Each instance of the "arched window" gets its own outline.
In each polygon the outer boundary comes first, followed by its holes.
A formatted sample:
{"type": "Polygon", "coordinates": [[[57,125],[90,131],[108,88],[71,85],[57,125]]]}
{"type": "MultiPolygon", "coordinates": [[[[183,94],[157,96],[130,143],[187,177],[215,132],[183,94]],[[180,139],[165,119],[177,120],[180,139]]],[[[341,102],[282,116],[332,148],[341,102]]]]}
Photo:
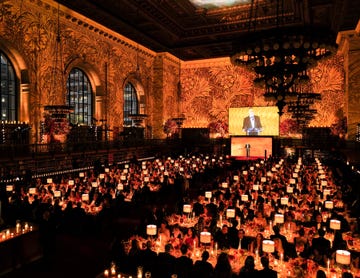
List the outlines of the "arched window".
{"type": "Polygon", "coordinates": [[[131,83],[127,83],[124,89],[124,126],[126,127],[133,126],[133,121],[130,117],[130,115],[134,114],[138,114],[138,100],[136,90],[132,84],[131,83]]]}
{"type": "Polygon", "coordinates": [[[70,123],[80,125],[91,125],[92,121],[92,94],[91,85],[88,78],[83,71],[77,68],[71,69],[71,71],[67,80],[67,93],[68,91],[67,100],[67,105],[71,106],[73,109],[69,116],[70,123]]]}
{"type": "Polygon", "coordinates": [[[1,84],[0,88],[1,108],[1,121],[13,121],[17,120],[17,101],[16,88],[14,68],[8,59],[4,54],[5,53],[0,52],[0,57],[1,61],[0,68],[1,72],[0,79],[1,84]]]}

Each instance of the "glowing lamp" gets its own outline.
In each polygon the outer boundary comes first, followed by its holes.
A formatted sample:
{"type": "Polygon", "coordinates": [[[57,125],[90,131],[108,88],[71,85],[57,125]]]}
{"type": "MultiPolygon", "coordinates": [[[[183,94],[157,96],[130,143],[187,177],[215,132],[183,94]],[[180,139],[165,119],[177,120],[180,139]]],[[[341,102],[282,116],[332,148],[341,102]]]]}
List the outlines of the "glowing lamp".
{"type": "Polygon", "coordinates": [[[211,233],[209,232],[201,232],[200,235],[200,242],[206,244],[210,243],[211,241],[211,233]]]}
{"type": "Polygon", "coordinates": [[[85,193],[83,194],[82,195],[82,201],[89,201],[89,194],[85,193]]]}
{"type": "Polygon", "coordinates": [[[227,182],[223,182],[221,185],[222,188],[228,188],[228,183],[227,182]]]}
{"type": "Polygon", "coordinates": [[[226,212],[226,217],[229,218],[235,218],[235,209],[227,209],[226,212]]]}
{"type": "Polygon", "coordinates": [[[212,192],[210,191],[206,191],[205,193],[205,197],[210,199],[212,196],[212,192]]]}
{"type": "Polygon", "coordinates": [[[248,200],[248,195],[244,194],[242,194],[241,197],[241,201],[247,202],[248,200]]]}
{"type": "Polygon", "coordinates": [[[286,197],[282,197],[280,201],[281,203],[281,205],[288,205],[288,198],[286,197]]]}
{"type": "Polygon", "coordinates": [[[341,221],[335,219],[331,219],[330,222],[330,229],[336,230],[340,230],[341,228],[341,221]]]}
{"type": "Polygon", "coordinates": [[[324,203],[325,208],[329,209],[333,209],[333,202],[331,201],[325,201],[325,205],[324,203]]]}
{"type": "Polygon", "coordinates": [[[263,240],[262,244],[263,252],[269,253],[273,253],[275,249],[275,246],[274,241],[270,240],[263,240]]]}
{"type": "Polygon", "coordinates": [[[253,190],[258,191],[259,189],[259,184],[254,184],[253,186],[253,190]]]}
{"type": "Polygon", "coordinates": [[[191,211],[191,205],[187,204],[184,204],[183,207],[183,212],[186,213],[190,213],[191,211]]]}
{"type": "Polygon", "coordinates": [[[349,251],[345,250],[337,250],[336,253],[336,262],[343,265],[349,265],[351,261],[351,253],[349,251]]]}
{"type": "Polygon", "coordinates": [[[52,179],[53,178],[48,178],[47,180],[47,184],[51,184],[53,182],[52,179]]]}
{"type": "Polygon", "coordinates": [[[148,224],[150,225],[147,225],[146,231],[147,235],[151,236],[155,236],[157,233],[157,226],[153,224],[148,224]]]}
{"type": "Polygon", "coordinates": [[[283,224],[284,222],[284,215],[282,214],[275,214],[274,219],[275,225],[276,223],[283,224]]]}
{"type": "Polygon", "coordinates": [[[293,193],[293,187],[289,186],[287,186],[286,192],[289,193],[293,193]]]}

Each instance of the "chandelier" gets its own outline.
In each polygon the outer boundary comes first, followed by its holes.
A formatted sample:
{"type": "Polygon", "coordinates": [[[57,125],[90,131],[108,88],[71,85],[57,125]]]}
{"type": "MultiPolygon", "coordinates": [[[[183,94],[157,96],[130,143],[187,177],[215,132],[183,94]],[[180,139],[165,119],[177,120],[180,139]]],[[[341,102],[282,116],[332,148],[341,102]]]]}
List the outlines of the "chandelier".
{"type": "Polygon", "coordinates": [[[244,37],[233,43],[233,53],[230,58],[233,65],[238,66],[244,66],[255,73],[254,85],[264,89],[264,95],[266,99],[275,101],[279,111],[279,115],[283,115],[283,108],[291,101],[297,101],[300,94],[306,93],[306,97],[299,97],[302,99],[318,98],[317,94],[314,94],[304,91],[305,85],[310,79],[308,73],[310,69],[316,66],[319,61],[329,57],[336,52],[337,47],[336,43],[336,35],[328,27],[307,25],[305,16],[296,12],[294,7],[284,0],[277,0],[270,3],[257,0],[251,0],[251,4],[249,14],[249,26],[248,34],[244,37]],[[268,29],[256,30],[257,24],[267,20],[270,26],[268,29]],[[263,11],[267,11],[266,15],[263,11]]]}
{"type": "MultiPolygon", "coordinates": [[[[336,52],[336,46],[334,37],[330,35],[328,30],[309,28],[283,28],[264,32],[259,32],[254,36],[247,38],[246,43],[234,44],[235,53],[231,57],[232,64],[238,66],[244,66],[255,73],[254,85],[265,89],[264,95],[266,98],[275,100],[281,114],[287,100],[292,100],[297,99],[297,96],[302,93],[302,86],[309,81],[308,70],[316,66],[319,61],[330,56],[336,52]]],[[[312,98],[311,93],[307,93],[307,98],[312,98]]]]}

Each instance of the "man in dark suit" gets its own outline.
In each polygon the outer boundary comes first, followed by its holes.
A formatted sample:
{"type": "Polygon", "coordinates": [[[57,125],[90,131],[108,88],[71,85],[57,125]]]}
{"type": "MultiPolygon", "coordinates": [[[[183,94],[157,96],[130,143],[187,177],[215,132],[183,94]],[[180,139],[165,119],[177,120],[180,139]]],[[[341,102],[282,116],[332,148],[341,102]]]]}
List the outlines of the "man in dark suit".
{"type": "Polygon", "coordinates": [[[322,265],[325,263],[324,257],[328,252],[330,250],[331,246],[330,240],[324,238],[325,234],[325,230],[321,228],[321,229],[318,230],[318,237],[314,237],[312,240],[312,253],[314,256],[315,258],[313,259],[322,265]]]}
{"type": "Polygon", "coordinates": [[[249,116],[245,117],[243,121],[243,131],[246,132],[247,135],[257,135],[262,131],[262,127],[260,119],[260,117],[256,115],[255,116],[252,108],[250,108],[249,111],[249,116]]]}
{"type": "Polygon", "coordinates": [[[261,258],[261,263],[263,267],[263,269],[259,271],[258,270],[257,277],[277,278],[278,277],[277,272],[276,270],[270,269],[269,265],[269,261],[268,257],[264,256],[262,257],[261,258]]]}
{"type": "Polygon", "coordinates": [[[237,233],[237,237],[232,240],[231,243],[232,246],[231,247],[235,249],[239,249],[248,250],[249,245],[251,241],[251,240],[249,237],[245,236],[245,231],[244,229],[240,229],[237,233]]]}
{"type": "Polygon", "coordinates": [[[146,248],[140,252],[140,257],[144,270],[144,272],[149,272],[154,273],[156,265],[157,259],[157,253],[151,249],[152,246],[151,241],[147,241],[146,244],[146,248]]]}
{"type": "Polygon", "coordinates": [[[188,251],[188,247],[186,244],[182,244],[180,248],[181,254],[181,256],[175,259],[175,274],[177,274],[177,277],[180,278],[186,278],[191,277],[191,274],[193,270],[193,263],[192,259],[188,257],[187,253],[188,251]]]}
{"type": "Polygon", "coordinates": [[[176,258],[171,253],[173,246],[169,243],[165,245],[165,252],[161,252],[158,254],[157,261],[156,277],[169,277],[174,273],[175,261],[176,258]]]}
{"type": "Polygon", "coordinates": [[[192,277],[210,278],[213,277],[214,268],[213,268],[212,264],[207,261],[209,257],[209,252],[205,250],[202,254],[202,259],[195,262],[193,269],[192,277]]]}

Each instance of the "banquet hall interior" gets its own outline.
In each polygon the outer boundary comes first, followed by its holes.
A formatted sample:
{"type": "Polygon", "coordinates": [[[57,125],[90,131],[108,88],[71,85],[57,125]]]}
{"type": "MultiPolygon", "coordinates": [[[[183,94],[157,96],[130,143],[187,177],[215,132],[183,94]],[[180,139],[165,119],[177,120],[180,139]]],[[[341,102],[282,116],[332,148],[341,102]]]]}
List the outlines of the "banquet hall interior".
{"type": "Polygon", "coordinates": [[[250,277],[309,278],[328,277],[333,278],[360,277],[360,68],[360,3],[348,0],[39,0],[1,0],[0,5],[0,246],[0,277],[95,277],[180,278],[211,277],[245,278],[250,277]]]}

